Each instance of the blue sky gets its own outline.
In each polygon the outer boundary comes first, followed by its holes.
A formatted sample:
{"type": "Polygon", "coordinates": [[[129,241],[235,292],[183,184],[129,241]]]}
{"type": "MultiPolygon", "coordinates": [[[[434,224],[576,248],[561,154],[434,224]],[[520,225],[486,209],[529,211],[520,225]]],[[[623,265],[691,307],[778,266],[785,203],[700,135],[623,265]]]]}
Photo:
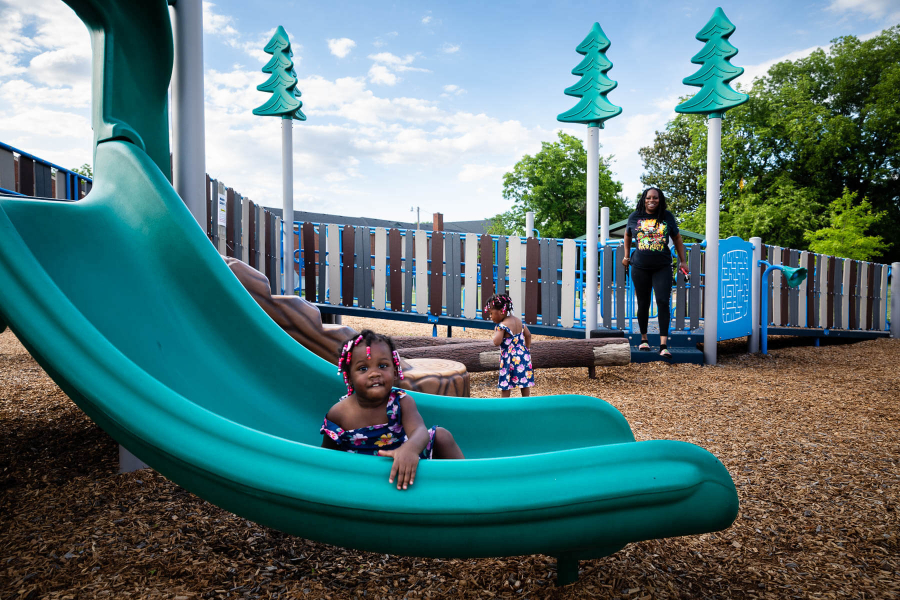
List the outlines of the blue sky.
{"type": "MultiPolygon", "coordinates": [[[[595,21],[600,23],[612,44],[606,55],[615,65],[608,75],[619,84],[607,97],[624,111],[601,132],[602,155],[614,154],[612,169],[630,201],[639,191],[642,166],[636,150],[653,142],[653,134],[673,117],[677,97],[695,91],[680,82],[697,70],[689,60],[703,45],[693,38],[720,5],[737,28],[731,40],[740,52],[731,62],[747,70],[735,83],[748,84],[779,60],[798,58],[842,35],[868,37],[900,21],[900,0],[843,0],[732,2],[517,2],[292,2],[219,0],[204,3],[207,171],[250,198],[269,206],[281,206],[280,119],[255,117],[249,112],[269,96],[254,89],[267,78],[260,70],[267,57],[261,50],[279,23],[291,37],[307,122],[294,124],[295,209],[406,220],[415,219],[410,207],[421,207],[423,219],[440,210],[447,220],[479,219],[507,210],[512,205],[502,198],[502,176],[525,154],[533,154],[560,129],[584,139],[586,128],[557,122],[556,116],[578,102],[562,92],[578,80],[570,73],[582,57],[574,51],[595,21]]],[[[59,0],[0,2],[0,140],[70,168],[90,161],[90,50],[87,32],[70,10],[59,0]]]]}

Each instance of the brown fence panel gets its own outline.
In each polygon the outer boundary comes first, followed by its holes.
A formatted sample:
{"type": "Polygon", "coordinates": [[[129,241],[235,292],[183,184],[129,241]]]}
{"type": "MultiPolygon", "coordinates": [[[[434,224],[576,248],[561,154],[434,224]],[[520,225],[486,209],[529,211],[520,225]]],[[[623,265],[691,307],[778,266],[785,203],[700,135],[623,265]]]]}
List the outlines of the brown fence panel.
{"type": "Polygon", "coordinates": [[[849,304],[848,329],[859,329],[858,308],[858,287],[857,283],[858,267],[858,262],[850,259],[850,263],[849,290],[845,290],[844,293],[849,295],[849,304]]]}
{"type": "Polygon", "coordinates": [[[865,329],[870,331],[873,327],[873,308],[876,285],[875,280],[875,264],[870,262],[867,266],[867,295],[865,299],[866,305],[866,314],[865,329]]]}
{"type": "Polygon", "coordinates": [[[491,236],[487,234],[482,234],[480,240],[481,289],[482,291],[482,298],[485,303],[495,292],[494,288],[493,263],[493,244],[491,236]]]}
{"type": "Polygon", "coordinates": [[[30,158],[20,155],[18,163],[19,165],[19,193],[28,196],[34,196],[34,161],[30,158]]]}
{"type": "Polygon", "coordinates": [[[389,277],[390,297],[390,305],[392,311],[402,311],[402,237],[400,231],[395,228],[391,228],[388,232],[389,277]]]}
{"type": "Polygon", "coordinates": [[[311,302],[316,302],[316,259],[315,255],[316,245],[315,226],[310,222],[303,222],[301,233],[303,240],[302,252],[305,275],[304,285],[305,289],[305,299],[311,302]]]}
{"type": "Polygon", "coordinates": [[[353,226],[345,225],[342,229],[342,247],[343,251],[342,270],[342,290],[341,294],[342,304],[348,307],[352,307],[354,303],[354,295],[355,279],[354,274],[355,256],[355,230],[353,226]]]}

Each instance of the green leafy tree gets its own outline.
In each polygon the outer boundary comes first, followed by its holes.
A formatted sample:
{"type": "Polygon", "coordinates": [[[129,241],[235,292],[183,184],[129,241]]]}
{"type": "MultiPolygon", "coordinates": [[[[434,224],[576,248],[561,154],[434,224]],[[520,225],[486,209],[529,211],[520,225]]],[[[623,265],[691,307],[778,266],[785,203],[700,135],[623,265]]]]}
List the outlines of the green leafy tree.
{"type": "Polygon", "coordinates": [[[271,74],[267,81],[257,86],[257,90],[271,93],[269,100],[252,111],[254,115],[265,116],[280,116],[305,121],[307,117],[301,112],[302,103],[299,99],[301,93],[296,87],[298,81],[292,59],[293,54],[288,36],[283,27],[279,26],[263,50],[273,56],[261,70],[265,73],[271,74]]]}
{"type": "Polygon", "coordinates": [[[810,242],[809,247],[814,252],[859,260],[869,260],[873,257],[883,253],[891,243],[886,243],[881,236],[866,235],[867,231],[885,216],[884,212],[873,212],[871,204],[865,198],[860,202],[856,202],[857,194],[845,189],[841,197],[834,200],[829,207],[830,217],[829,226],[815,231],[807,231],[803,236],[810,242]]]}
{"type": "MultiPolygon", "coordinates": [[[[900,228],[900,93],[900,26],[895,26],[864,42],[852,36],[836,39],[828,50],[818,50],[803,59],[778,63],[754,83],[747,103],[730,110],[722,123],[721,202],[720,235],[760,235],[765,242],[804,250],[808,243],[803,233],[824,227],[830,221],[829,205],[847,190],[870,202],[873,212],[885,215],[873,224],[869,234],[890,240],[900,228]],[[779,217],[785,221],[782,226],[775,225],[779,217]]],[[[670,196],[682,187],[671,183],[677,175],[688,189],[705,189],[706,128],[701,116],[679,114],[656,137],[652,146],[642,150],[645,170],[644,184],[656,183],[670,196]],[[658,155],[670,158],[663,169],[658,155]],[[684,136],[690,137],[689,152],[685,147],[684,136]],[[675,130],[682,138],[664,134],[675,130]]],[[[706,196],[685,194],[683,202],[674,202],[673,211],[686,229],[702,232],[702,201],[706,196]]],[[[900,247],[883,245],[873,258],[883,262],[900,261],[900,247]]]]}
{"type": "Polygon", "coordinates": [[[91,165],[89,163],[85,163],[81,166],[70,170],[74,172],[89,178],[93,178],[93,174],[91,165]]]}
{"type": "Polygon", "coordinates": [[[696,210],[705,199],[705,190],[702,184],[705,176],[704,164],[695,158],[694,140],[697,136],[692,130],[698,123],[702,126],[701,118],[680,115],[668,122],[664,131],[656,131],[654,142],[651,146],[640,148],[638,152],[643,162],[645,171],[640,179],[644,187],[657,187],[663,191],[666,197],[668,209],[678,217],[683,217],[696,210]]]}
{"type": "MultiPolygon", "coordinates": [[[[535,226],[543,237],[574,238],[584,234],[586,225],[586,186],[587,154],[581,140],[560,131],[556,142],[542,142],[542,149],[533,156],[526,155],[516,163],[512,172],[504,174],[503,198],[514,201],[514,208],[493,218],[494,226],[519,233],[524,233],[526,211],[535,212],[535,226]]],[[[626,218],[631,213],[621,196],[622,184],[613,180],[609,165],[611,157],[601,158],[599,168],[599,206],[609,206],[611,223],[626,218]]]]}

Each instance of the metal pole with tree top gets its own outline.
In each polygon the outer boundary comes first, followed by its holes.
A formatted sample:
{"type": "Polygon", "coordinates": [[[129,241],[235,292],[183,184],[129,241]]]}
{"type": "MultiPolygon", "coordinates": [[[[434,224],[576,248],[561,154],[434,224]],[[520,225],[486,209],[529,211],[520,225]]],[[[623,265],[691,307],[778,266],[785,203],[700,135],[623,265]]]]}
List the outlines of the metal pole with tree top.
{"type": "Polygon", "coordinates": [[[292,120],[306,121],[306,117],[301,111],[302,103],[298,98],[302,95],[297,87],[297,78],[292,59],[293,54],[288,36],[283,27],[279,26],[263,50],[273,56],[261,70],[271,75],[267,81],[257,86],[257,90],[271,93],[269,100],[252,111],[255,116],[279,116],[282,120],[283,215],[283,268],[285,293],[292,296],[294,292],[293,263],[294,250],[293,245],[293,161],[292,120]]]}
{"type": "Polygon", "coordinates": [[[684,79],[683,84],[702,87],[694,96],[675,107],[676,112],[708,115],[707,188],[706,199],[706,250],[704,328],[704,356],[706,364],[714,365],[717,361],[717,324],[720,294],[718,277],[719,263],[719,215],[721,140],[721,123],[725,111],[746,102],[750,97],[733,89],[727,84],[744,72],[743,68],[732,65],[727,61],[739,52],[728,40],[736,29],[719,6],[702,30],[696,35],[696,39],[705,42],[704,48],[691,59],[692,63],[702,65],[696,73],[684,79]]]}
{"type": "Polygon", "coordinates": [[[599,150],[599,131],[605,121],[623,112],[621,108],[610,103],[605,96],[618,85],[605,74],[614,66],[604,54],[611,44],[599,24],[595,22],[588,35],[575,50],[585,58],[571,71],[582,78],[576,84],[564,90],[564,94],[581,98],[577,105],[568,111],[558,115],[558,121],[587,124],[588,128],[587,150],[586,239],[585,283],[585,304],[586,308],[585,337],[590,338],[591,331],[597,328],[598,272],[599,150]]]}

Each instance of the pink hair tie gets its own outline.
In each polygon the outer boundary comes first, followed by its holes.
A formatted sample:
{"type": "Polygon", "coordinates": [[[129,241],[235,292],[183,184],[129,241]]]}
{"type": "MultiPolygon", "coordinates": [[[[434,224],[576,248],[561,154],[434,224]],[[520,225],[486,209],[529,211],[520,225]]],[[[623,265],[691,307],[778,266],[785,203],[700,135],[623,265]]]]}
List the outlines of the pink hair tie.
{"type": "Polygon", "coordinates": [[[400,365],[400,359],[398,351],[394,350],[393,355],[394,363],[397,369],[398,373],[399,379],[404,380],[404,375],[402,369],[400,365]]]}
{"type": "Polygon", "coordinates": [[[371,359],[371,350],[370,346],[367,346],[366,349],[367,360],[370,359],[371,359]]]}

